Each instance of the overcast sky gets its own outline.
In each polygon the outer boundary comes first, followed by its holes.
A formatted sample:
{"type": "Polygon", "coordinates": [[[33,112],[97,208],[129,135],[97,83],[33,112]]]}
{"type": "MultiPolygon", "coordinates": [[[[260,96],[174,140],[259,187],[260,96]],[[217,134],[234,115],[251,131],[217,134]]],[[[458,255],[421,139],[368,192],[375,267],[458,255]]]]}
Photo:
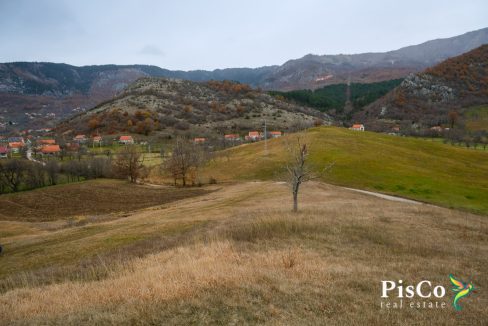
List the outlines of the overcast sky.
{"type": "Polygon", "coordinates": [[[39,61],[62,62],[75,65],[104,64],[151,64],[170,69],[210,69],[232,67],[256,67],[266,65],[281,64],[290,59],[301,57],[309,53],[320,54],[356,53],[376,51],[387,51],[437,38],[451,37],[488,26],[488,0],[441,1],[417,0],[402,1],[304,0],[295,1],[281,0],[245,0],[241,1],[221,0],[130,1],[78,0],[0,0],[0,62],[21,61],[39,61]]]}

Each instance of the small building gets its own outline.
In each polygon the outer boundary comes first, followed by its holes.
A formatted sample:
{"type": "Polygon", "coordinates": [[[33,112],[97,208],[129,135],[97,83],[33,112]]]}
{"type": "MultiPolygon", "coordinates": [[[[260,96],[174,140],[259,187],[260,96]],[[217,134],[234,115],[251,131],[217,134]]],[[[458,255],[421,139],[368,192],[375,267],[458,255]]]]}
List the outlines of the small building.
{"type": "Polygon", "coordinates": [[[365,129],[363,124],[353,124],[353,126],[349,129],[359,131],[364,131],[365,129]]]}
{"type": "Polygon", "coordinates": [[[37,142],[39,145],[52,145],[56,144],[56,141],[53,139],[41,139],[37,140],[37,142]]]}
{"type": "Polygon", "coordinates": [[[81,144],[81,143],[85,143],[87,140],[87,139],[86,135],[82,134],[78,134],[80,135],[76,135],[73,139],[73,141],[74,141],[81,144]]]}
{"type": "Polygon", "coordinates": [[[198,138],[194,138],[194,143],[196,144],[200,144],[205,143],[207,139],[202,137],[196,137],[198,138]]]}
{"type": "Polygon", "coordinates": [[[249,131],[248,135],[244,138],[247,140],[254,141],[260,140],[262,137],[262,136],[258,131],[249,131]]]}
{"type": "Polygon", "coordinates": [[[41,154],[46,155],[55,155],[62,151],[61,150],[59,145],[44,145],[41,149],[41,154]]]}
{"type": "Polygon", "coordinates": [[[443,131],[443,128],[440,126],[434,126],[429,129],[431,130],[439,133],[443,131]]]}
{"type": "Polygon", "coordinates": [[[8,158],[9,149],[7,147],[1,146],[0,149],[0,159],[4,159],[8,158]]]}
{"type": "Polygon", "coordinates": [[[24,143],[20,142],[9,142],[8,147],[12,153],[19,153],[22,148],[24,147],[24,143]]]}
{"type": "Polygon", "coordinates": [[[273,131],[269,132],[270,139],[271,138],[278,138],[282,136],[282,132],[280,131],[273,131]]]}
{"type": "Polygon", "coordinates": [[[240,136],[237,134],[225,134],[224,137],[225,140],[230,141],[238,141],[240,140],[240,136]]]}
{"type": "Polygon", "coordinates": [[[120,136],[119,141],[120,144],[128,145],[130,144],[134,144],[134,140],[132,136],[128,135],[122,135],[124,136],[120,136]]]}
{"type": "Polygon", "coordinates": [[[94,144],[101,144],[102,142],[102,136],[94,136],[92,140],[94,144]]]}

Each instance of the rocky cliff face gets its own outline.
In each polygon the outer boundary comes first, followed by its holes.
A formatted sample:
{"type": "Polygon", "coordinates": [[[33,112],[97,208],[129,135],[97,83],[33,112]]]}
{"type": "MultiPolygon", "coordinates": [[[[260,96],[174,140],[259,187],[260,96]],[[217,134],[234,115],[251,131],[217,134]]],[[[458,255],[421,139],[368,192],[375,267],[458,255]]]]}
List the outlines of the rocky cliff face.
{"type": "Polygon", "coordinates": [[[455,100],[456,97],[454,89],[448,86],[443,84],[444,83],[442,79],[436,78],[428,74],[423,73],[419,74],[411,74],[401,83],[400,87],[408,94],[415,97],[428,99],[433,102],[447,103],[455,100]]]}

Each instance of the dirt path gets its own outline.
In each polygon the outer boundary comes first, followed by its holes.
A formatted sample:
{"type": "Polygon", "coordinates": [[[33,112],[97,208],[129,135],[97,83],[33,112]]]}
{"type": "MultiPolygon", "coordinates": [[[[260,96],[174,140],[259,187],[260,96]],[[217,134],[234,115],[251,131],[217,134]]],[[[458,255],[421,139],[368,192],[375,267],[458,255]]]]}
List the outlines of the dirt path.
{"type": "Polygon", "coordinates": [[[384,199],[394,201],[419,205],[424,203],[404,198],[400,197],[393,196],[375,192],[357,189],[345,187],[341,187],[341,188],[361,193],[370,195],[384,199]]]}

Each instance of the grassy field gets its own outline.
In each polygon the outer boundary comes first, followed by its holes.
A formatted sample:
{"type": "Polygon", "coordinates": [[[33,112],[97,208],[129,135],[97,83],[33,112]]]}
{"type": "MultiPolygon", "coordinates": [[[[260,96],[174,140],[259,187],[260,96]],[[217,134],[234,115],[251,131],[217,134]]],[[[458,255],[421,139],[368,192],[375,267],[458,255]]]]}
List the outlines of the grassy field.
{"type": "MultiPolygon", "coordinates": [[[[321,176],[322,180],[333,184],[369,190],[396,195],[452,208],[456,208],[483,214],[488,214],[488,151],[476,151],[421,139],[385,135],[376,133],[351,131],[344,128],[323,127],[312,129],[301,137],[310,145],[310,164],[319,172],[329,163],[335,162],[333,169],[328,173],[321,176]]],[[[212,162],[203,173],[207,177],[213,177],[220,181],[233,180],[264,180],[279,179],[284,173],[283,164],[287,159],[285,147],[288,137],[268,141],[268,152],[264,153],[264,142],[255,143],[230,149],[229,153],[212,162]]]]}
{"type": "Polygon", "coordinates": [[[482,105],[484,106],[479,106],[471,108],[465,113],[466,124],[466,128],[471,131],[484,131],[488,130],[488,105],[482,105]]]}
{"type": "Polygon", "coordinates": [[[334,325],[484,325],[488,315],[488,270],[488,223],[485,217],[428,205],[394,202],[316,182],[304,185],[300,198],[301,212],[292,215],[289,188],[278,182],[247,182],[215,187],[207,194],[135,212],[127,216],[56,229],[46,229],[46,225],[54,222],[0,222],[3,228],[23,229],[18,235],[1,236],[7,250],[0,258],[0,325],[51,324],[62,325],[99,324],[266,324],[299,325],[323,324],[334,325]],[[466,280],[470,277],[479,291],[462,300],[463,311],[457,314],[451,306],[452,294],[443,299],[449,306],[445,309],[417,309],[389,310],[380,308],[380,280],[403,280],[407,283],[428,279],[450,289],[448,277],[450,273],[466,280]]]}

